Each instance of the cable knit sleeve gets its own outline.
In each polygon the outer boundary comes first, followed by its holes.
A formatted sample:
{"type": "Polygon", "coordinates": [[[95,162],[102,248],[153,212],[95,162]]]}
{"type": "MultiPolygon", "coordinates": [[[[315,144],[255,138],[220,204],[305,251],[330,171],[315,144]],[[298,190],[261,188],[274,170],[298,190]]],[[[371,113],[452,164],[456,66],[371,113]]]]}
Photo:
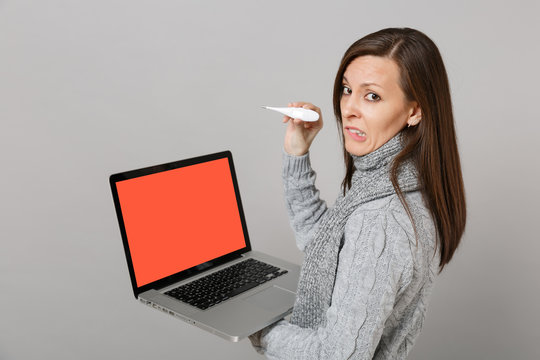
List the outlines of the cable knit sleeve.
{"type": "Polygon", "coordinates": [[[327,311],[325,325],[316,329],[306,329],[291,324],[284,320],[264,330],[261,337],[261,349],[269,359],[311,359],[372,359],[378,347],[383,346],[380,342],[385,323],[392,313],[398,293],[404,287],[403,280],[410,277],[407,273],[412,271],[408,264],[412,257],[407,257],[409,246],[407,234],[397,221],[384,209],[370,209],[368,204],[363,205],[352,214],[345,227],[345,241],[339,257],[339,262],[331,305],[327,311]]]}
{"type": "Polygon", "coordinates": [[[311,167],[309,153],[302,156],[297,156],[289,155],[283,149],[283,173],[282,173],[285,196],[286,206],[291,225],[295,233],[296,242],[299,249],[303,251],[307,245],[313,238],[318,223],[323,215],[327,210],[327,205],[319,196],[319,192],[315,186],[316,174],[311,167]]]}

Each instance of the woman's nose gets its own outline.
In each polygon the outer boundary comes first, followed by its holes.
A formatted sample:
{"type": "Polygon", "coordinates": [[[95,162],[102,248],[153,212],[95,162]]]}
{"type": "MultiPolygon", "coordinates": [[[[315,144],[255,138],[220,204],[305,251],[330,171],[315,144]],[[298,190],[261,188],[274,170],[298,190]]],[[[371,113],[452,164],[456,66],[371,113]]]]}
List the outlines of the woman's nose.
{"type": "Polygon", "coordinates": [[[341,99],[341,108],[342,116],[346,118],[355,117],[359,117],[360,115],[360,110],[358,105],[351,95],[341,99]]]}

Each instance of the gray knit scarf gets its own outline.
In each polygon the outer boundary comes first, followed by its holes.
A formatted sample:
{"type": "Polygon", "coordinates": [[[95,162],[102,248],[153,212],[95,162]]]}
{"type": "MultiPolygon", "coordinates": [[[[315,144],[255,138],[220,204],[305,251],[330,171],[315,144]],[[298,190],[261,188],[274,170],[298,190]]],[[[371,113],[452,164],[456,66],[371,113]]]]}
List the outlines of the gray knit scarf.
{"type": "MultiPolygon", "coordinates": [[[[343,236],[345,224],[352,213],[359,205],[396,193],[390,178],[390,170],[391,162],[403,147],[401,133],[398,134],[373,152],[363,156],[353,156],[355,168],[352,178],[351,187],[345,194],[338,197],[333,208],[329,209],[323,217],[314,238],[306,249],[298,286],[296,300],[290,322],[304,328],[310,328],[315,329],[319,326],[324,326],[326,319],[326,310],[330,307],[336,273],[341,240],[343,236]]],[[[410,162],[406,162],[399,167],[398,180],[402,193],[419,189],[418,177],[414,165],[410,162]]]]}

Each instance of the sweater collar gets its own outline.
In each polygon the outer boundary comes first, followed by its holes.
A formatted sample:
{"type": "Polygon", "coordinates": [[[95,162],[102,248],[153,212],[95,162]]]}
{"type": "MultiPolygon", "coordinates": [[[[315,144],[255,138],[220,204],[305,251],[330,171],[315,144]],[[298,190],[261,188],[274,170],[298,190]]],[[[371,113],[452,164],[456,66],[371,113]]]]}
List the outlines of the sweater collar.
{"type": "Polygon", "coordinates": [[[372,152],[362,156],[351,155],[354,161],[354,165],[357,170],[364,171],[374,170],[379,168],[385,166],[390,163],[395,156],[400,152],[403,147],[402,140],[402,136],[401,131],[392,138],[380,147],[372,152]]]}

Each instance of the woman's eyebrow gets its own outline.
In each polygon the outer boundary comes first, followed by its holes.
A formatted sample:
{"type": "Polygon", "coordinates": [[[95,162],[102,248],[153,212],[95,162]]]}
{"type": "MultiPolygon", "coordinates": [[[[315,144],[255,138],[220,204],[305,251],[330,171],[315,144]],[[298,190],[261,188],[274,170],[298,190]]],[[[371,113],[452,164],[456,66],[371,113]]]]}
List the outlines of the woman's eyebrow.
{"type": "Polygon", "coordinates": [[[377,84],[378,83],[372,82],[365,82],[360,85],[360,86],[364,87],[371,86],[376,86],[382,88],[382,86],[377,84]]]}
{"type": "MultiPolygon", "coordinates": [[[[383,88],[382,86],[374,82],[365,82],[359,85],[362,87],[372,86],[376,86],[382,88],[383,88]]],[[[343,76],[343,80],[348,83],[349,82],[345,76],[343,76]]]]}

